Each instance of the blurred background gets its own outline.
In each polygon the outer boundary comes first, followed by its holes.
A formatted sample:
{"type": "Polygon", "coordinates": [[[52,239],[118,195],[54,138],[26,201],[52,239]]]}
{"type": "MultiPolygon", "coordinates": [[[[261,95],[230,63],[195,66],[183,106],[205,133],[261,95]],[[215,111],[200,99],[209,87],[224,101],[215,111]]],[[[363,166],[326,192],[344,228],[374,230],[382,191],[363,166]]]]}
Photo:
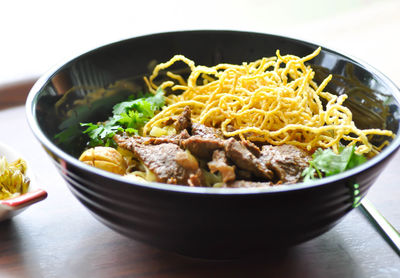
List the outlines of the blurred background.
{"type": "Polygon", "coordinates": [[[391,78],[396,84],[400,86],[400,57],[398,52],[400,21],[400,0],[338,0],[334,1],[296,0],[265,1],[261,0],[241,0],[219,1],[215,0],[189,1],[170,0],[166,1],[81,1],[76,0],[62,1],[41,0],[29,1],[20,1],[3,1],[0,5],[0,85],[11,83],[29,78],[36,78],[57,63],[75,54],[103,44],[129,37],[150,33],[174,30],[203,29],[232,29],[279,34],[311,41],[335,49],[364,60],[391,78]]]}

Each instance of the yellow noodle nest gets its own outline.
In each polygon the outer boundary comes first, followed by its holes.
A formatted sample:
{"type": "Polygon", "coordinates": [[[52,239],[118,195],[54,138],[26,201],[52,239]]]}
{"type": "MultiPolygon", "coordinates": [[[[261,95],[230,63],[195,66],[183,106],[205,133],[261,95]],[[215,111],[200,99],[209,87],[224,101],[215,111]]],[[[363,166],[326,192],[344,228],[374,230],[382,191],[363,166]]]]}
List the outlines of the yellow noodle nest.
{"type": "Polygon", "coordinates": [[[159,87],[164,89],[169,88],[180,94],[169,94],[166,100],[167,104],[162,111],[149,121],[143,129],[143,136],[148,135],[153,127],[161,127],[171,117],[178,116],[183,110],[185,106],[190,106],[192,110],[192,121],[221,129],[226,137],[238,136],[242,139],[265,142],[275,145],[290,144],[309,150],[314,150],[319,147],[326,148],[331,147],[337,152],[340,140],[346,140],[349,145],[357,144],[356,153],[363,153],[376,152],[376,148],[368,141],[368,135],[378,135],[393,136],[392,132],[387,130],[373,129],[360,130],[354,124],[351,111],[342,105],[348,95],[337,96],[323,91],[333,76],[329,76],[318,86],[313,80],[315,71],[304,63],[319,55],[320,47],[311,54],[302,58],[292,55],[281,56],[278,49],[275,57],[264,58],[250,63],[244,63],[240,65],[220,64],[212,67],[196,66],[194,62],[181,55],[174,56],[170,61],[157,65],[150,77],[145,79],[150,91],[154,92],[159,87]],[[191,71],[186,81],[182,76],[167,71],[167,75],[171,80],[155,85],[155,79],[159,76],[160,72],[167,69],[179,61],[186,63],[191,71]],[[321,104],[324,98],[326,105],[321,104]]]}

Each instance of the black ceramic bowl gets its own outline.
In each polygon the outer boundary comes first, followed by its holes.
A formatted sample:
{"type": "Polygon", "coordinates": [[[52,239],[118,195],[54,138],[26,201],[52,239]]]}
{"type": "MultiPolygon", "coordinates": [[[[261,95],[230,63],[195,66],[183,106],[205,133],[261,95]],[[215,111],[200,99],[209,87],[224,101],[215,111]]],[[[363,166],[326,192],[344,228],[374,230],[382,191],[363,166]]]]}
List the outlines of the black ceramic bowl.
{"type": "MultiPolygon", "coordinates": [[[[167,61],[175,54],[182,54],[200,64],[211,66],[221,62],[238,63],[275,55],[276,49],[280,49],[281,53],[302,56],[312,53],[318,46],[311,43],[285,37],[256,33],[229,31],[185,31],[149,35],[126,40],[99,47],[69,60],[44,75],[31,90],[26,105],[28,119],[33,132],[54,161],[73,194],[100,221],[117,232],[159,248],[190,256],[210,258],[220,258],[235,257],[278,248],[285,248],[313,238],[329,230],[358,204],[399,147],[400,140],[397,136],[380,154],[357,168],[310,184],[299,183],[294,185],[257,189],[233,189],[199,188],[153,183],[133,183],[120,176],[91,167],[80,162],[77,157],[83,148],[83,136],[76,133],[80,122],[105,120],[113,105],[131,93],[125,82],[118,82],[113,86],[109,86],[119,80],[130,79],[135,91],[145,87],[141,77],[150,73],[151,64],[167,61]],[[60,144],[57,135],[63,131],[67,142],[60,144]],[[92,88],[109,88],[94,96],[92,88]]],[[[326,89],[332,93],[349,95],[348,106],[353,110],[355,123],[364,128],[386,128],[398,133],[399,117],[399,90],[388,78],[367,64],[326,48],[322,48],[321,54],[310,62],[316,72],[316,80],[321,81],[329,72],[335,76],[326,89]]]]}

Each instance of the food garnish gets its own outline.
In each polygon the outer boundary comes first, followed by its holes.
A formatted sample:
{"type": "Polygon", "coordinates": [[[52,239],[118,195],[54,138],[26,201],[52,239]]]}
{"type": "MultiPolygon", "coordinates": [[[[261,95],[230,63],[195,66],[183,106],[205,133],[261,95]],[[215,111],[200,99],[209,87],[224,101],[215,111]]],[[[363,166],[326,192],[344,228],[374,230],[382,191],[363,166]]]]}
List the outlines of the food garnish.
{"type": "Polygon", "coordinates": [[[138,135],[140,130],[155,114],[155,112],[163,107],[165,102],[164,97],[164,92],[160,89],[153,95],[147,96],[140,98],[126,101],[116,104],[113,108],[113,115],[105,122],[95,124],[91,123],[81,123],[81,125],[88,128],[83,132],[89,135],[90,140],[88,144],[90,146],[115,146],[115,142],[113,140],[114,135],[118,132],[125,132],[129,134],[134,134],[138,135]]]}
{"type": "Polygon", "coordinates": [[[335,153],[332,149],[322,149],[320,148],[315,151],[312,156],[312,160],[308,162],[310,166],[303,171],[302,176],[304,177],[303,181],[306,182],[312,180],[320,179],[326,176],[331,176],[345,171],[353,168],[366,162],[367,160],[364,156],[355,153],[355,146],[354,145],[350,146],[340,146],[339,153],[335,153]]]}

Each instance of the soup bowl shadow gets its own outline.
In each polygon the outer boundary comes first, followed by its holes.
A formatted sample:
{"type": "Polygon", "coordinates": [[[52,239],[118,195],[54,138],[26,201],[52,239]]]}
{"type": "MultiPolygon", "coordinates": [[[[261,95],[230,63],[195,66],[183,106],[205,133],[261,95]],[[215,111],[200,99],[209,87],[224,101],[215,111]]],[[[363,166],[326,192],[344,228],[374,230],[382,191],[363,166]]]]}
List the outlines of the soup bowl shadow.
{"type": "MultiPolygon", "coordinates": [[[[233,31],[200,30],[163,33],[146,35],[104,45],[73,57],[56,66],[40,78],[30,92],[26,104],[27,117],[33,132],[54,162],[73,195],[100,221],[115,231],[158,248],[188,256],[204,258],[232,258],[280,249],[285,249],[318,236],[332,228],[348,213],[357,206],[399,147],[400,140],[397,136],[379,154],[360,166],[346,172],[311,183],[302,183],[264,188],[203,188],[153,183],[132,182],[123,177],[94,168],[80,162],[77,158],[86,145],[79,123],[106,120],[111,113],[113,105],[125,99],[133,93],[146,90],[142,77],[149,74],[155,64],[169,60],[174,54],[182,54],[200,64],[210,66],[220,63],[241,63],[275,55],[277,48],[283,54],[293,54],[301,57],[312,53],[319,45],[291,38],[267,34],[233,31]]],[[[308,63],[314,68],[316,81],[320,82],[330,73],[333,77],[326,90],[339,95],[345,93],[349,95],[346,105],[352,110],[355,122],[361,128],[386,128],[398,134],[399,116],[399,89],[384,75],[366,63],[322,46],[321,53],[308,63]]],[[[374,144],[381,144],[381,140],[374,140],[374,144]]]]}

